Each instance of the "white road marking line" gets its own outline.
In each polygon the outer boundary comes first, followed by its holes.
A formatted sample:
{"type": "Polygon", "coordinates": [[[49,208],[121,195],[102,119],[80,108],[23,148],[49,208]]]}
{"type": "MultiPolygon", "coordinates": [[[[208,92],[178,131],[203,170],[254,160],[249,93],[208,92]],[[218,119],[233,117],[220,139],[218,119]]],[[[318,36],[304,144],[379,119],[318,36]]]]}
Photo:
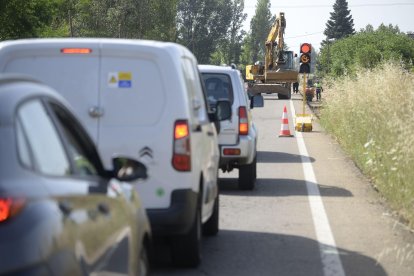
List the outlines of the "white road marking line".
{"type": "MultiPolygon", "coordinates": [[[[327,276],[344,276],[345,274],[334,239],[321,197],[317,182],[309,155],[301,132],[295,132],[295,135],[301,157],[304,174],[304,179],[306,182],[309,202],[317,238],[319,244],[320,252],[324,275],[327,276]]],[[[296,114],[292,99],[290,100],[290,105],[293,118],[296,114]]]]}

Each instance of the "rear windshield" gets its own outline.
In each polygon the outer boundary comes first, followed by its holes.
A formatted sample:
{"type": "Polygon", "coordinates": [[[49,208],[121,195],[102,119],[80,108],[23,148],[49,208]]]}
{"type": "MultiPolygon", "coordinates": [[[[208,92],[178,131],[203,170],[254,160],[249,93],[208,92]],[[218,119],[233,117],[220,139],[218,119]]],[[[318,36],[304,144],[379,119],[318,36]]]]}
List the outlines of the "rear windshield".
{"type": "Polygon", "coordinates": [[[229,100],[233,104],[233,90],[230,76],[226,74],[206,73],[202,73],[203,78],[205,86],[207,92],[207,96],[209,103],[214,103],[220,100],[229,100]]]}

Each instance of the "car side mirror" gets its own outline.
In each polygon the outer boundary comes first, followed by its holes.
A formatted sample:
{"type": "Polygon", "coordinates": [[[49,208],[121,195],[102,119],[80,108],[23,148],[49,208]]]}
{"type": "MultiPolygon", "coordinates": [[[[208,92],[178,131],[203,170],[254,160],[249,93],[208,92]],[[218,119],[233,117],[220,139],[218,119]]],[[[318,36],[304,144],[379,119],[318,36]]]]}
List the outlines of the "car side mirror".
{"type": "Polygon", "coordinates": [[[258,107],[264,107],[264,99],[262,95],[260,94],[258,94],[250,98],[251,101],[251,105],[250,106],[251,108],[258,107]]]}
{"type": "Polygon", "coordinates": [[[138,161],[133,159],[122,157],[116,157],[112,159],[113,167],[113,176],[119,180],[122,181],[132,181],[141,179],[146,179],[147,177],[147,169],[145,165],[138,161]]]}
{"type": "Polygon", "coordinates": [[[217,100],[215,111],[217,120],[220,121],[228,120],[231,118],[232,112],[231,105],[230,101],[226,100],[219,100],[218,102],[217,100]]]}

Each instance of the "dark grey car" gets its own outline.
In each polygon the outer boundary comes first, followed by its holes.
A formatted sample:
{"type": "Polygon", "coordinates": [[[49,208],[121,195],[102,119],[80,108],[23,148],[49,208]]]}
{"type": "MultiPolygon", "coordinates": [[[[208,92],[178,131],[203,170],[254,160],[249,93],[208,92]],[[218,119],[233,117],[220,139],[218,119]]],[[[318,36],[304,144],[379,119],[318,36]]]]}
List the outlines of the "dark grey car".
{"type": "Polygon", "coordinates": [[[6,77],[0,76],[0,274],[14,275],[86,275],[113,274],[146,275],[148,270],[147,252],[150,241],[150,230],[147,217],[133,186],[125,182],[146,178],[146,167],[135,160],[119,157],[113,159],[114,170],[105,172],[94,144],[61,96],[48,87],[35,81],[17,76],[6,77]]]}

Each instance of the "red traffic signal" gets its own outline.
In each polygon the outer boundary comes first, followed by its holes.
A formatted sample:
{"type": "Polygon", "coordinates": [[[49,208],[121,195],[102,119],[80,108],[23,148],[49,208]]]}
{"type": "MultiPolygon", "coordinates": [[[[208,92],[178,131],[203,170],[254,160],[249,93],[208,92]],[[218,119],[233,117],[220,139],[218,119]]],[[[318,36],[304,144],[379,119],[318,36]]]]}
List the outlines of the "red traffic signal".
{"type": "Polygon", "coordinates": [[[301,43],[300,49],[300,53],[310,54],[312,49],[311,44],[307,43],[303,43],[302,45],[301,43]]]}
{"type": "Polygon", "coordinates": [[[299,73],[310,73],[311,53],[312,48],[311,44],[307,43],[302,43],[300,46],[300,51],[301,55],[300,58],[300,62],[299,73]]]}

